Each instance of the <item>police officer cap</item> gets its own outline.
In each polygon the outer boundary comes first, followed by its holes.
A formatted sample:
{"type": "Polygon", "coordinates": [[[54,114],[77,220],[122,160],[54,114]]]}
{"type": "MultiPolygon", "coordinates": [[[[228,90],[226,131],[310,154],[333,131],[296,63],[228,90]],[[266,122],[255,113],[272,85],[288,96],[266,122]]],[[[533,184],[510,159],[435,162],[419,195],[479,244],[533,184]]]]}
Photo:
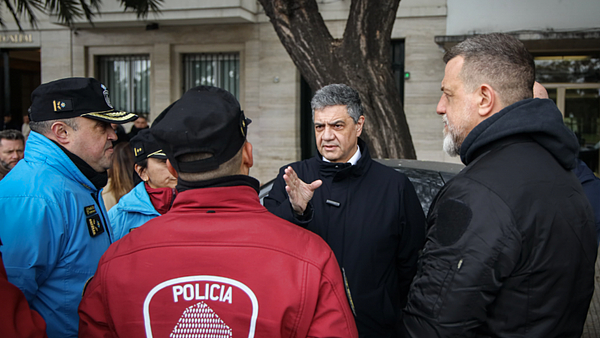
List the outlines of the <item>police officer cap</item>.
{"type": "Polygon", "coordinates": [[[65,78],[40,85],[32,92],[31,97],[32,104],[29,110],[29,116],[31,121],[38,122],[50,120],[73,118],[78,116],[99,120],[110,123],[121,124],[135,120],[138,116],[134,114],[115,110],[110,101],[107,88],[97,80],[93,78],[65,78]]]}
{"type": "Polygon", "coordinates": [[[247,127],[251,120],[246,118],[236,98],[229,92],[221,88],[206,86],[199,86],[189,90],[179,99],[161,113],[150,130],[152,134],[162,147],[174,168],[179,172],[190,173],[203,172],[215,170],[222,164],[234,157],[244,144],[247,133],[247,127]],[[186,162],[180,162],[181,155],[203,153],[211,154],[208,158],[186,162]]]}
{"type": "Polygon", "coordinates": [[[156,141],[152,135],[149,129],[144,129],[139,131],[137,135],[130,140],[130,144],[132,148],[135,158],[135,162],[139,164],[148,158],[168,159],[162,148],[156,141]]]}

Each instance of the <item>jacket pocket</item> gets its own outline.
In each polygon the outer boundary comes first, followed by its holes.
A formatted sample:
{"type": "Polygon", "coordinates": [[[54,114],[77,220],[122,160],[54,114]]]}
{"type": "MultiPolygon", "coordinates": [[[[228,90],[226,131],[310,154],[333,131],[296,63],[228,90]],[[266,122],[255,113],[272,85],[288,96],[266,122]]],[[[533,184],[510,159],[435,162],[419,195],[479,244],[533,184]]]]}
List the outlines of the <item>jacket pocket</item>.
{"type": "Polygon", "coordinates": [[[410,289],[408,300],[408,310],[411,312],[415,311],[423,314],[431,318],[437,318],[444,303],[445,298],[457,270],[462,261],[454,263],[448,261],[431,255],[427,255],[422,257],[418,272],[410,289]]]}

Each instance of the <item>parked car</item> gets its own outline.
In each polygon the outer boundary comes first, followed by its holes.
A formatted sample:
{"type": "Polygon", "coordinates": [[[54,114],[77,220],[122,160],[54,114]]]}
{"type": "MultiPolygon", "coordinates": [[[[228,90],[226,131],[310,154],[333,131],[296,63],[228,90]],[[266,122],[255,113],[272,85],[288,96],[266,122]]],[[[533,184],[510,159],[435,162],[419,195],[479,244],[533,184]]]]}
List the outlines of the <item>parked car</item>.
{"type": "MultiPolygon", "coordinates": [[[[428,161],[401,159],[374,159],[377,161],[406,175],[412,183],[420,200],[424,213],[427,215],[430,205],[438,192],[444,185],[448,181],[463,169],[464,165],[460,164],[443,162],[428,161]]],[[[272,188],[274,179],[260,186],[259,197],[262,204],[264,198],[272,188]]]]}

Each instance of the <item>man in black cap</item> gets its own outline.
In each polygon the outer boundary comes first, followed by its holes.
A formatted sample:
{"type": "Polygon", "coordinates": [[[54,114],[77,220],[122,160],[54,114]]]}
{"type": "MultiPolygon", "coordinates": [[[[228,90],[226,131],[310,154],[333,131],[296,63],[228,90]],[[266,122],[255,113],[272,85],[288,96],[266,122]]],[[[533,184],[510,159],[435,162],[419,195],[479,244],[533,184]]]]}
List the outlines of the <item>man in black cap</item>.
{"type": "Polygon", "coordinates": [[[85,284],[94,273],[100,257],[112,242],[106,211],[99,195],[101,189],[107,182],[106,170],[110,167],[112,152],[112,141],[117,138],[109,123],[124,123],[136,119],[136,115],[117,111],[111,106],[106,87],[93,78],[67,78],[43,84],[34,90],[31,97],[30,118],[31,131],[26,146],[24,159],[17,164],[11,174],[0,182],[0,236],[3,240],[2,253],[9,280],[23,291],[32,308],[39,312],[48,324],[47,331],[49,337],[76,337],[78,327],[77,307],[85,284]]]}
{"type": "Polygon", "coordinates": [[[95,276],[87,288],[80,306],[80,337],[135,336],[176,337],[357,337],[356,327],[345,296],[342,279],[335,257],[325,242],[316,235],[270,214],[258,201],[258,181],[248,176],[249,168],[253,165],[252,146],[246,139],[248,123],[235,97],[220,88],[200,86],[192,89],[164,112],[150,130],[162,147],[168,158],[167,166],[178,178],[178,194],[173,206],[166,214],[153,219],[115,243],[101,259],[95,276]]]}

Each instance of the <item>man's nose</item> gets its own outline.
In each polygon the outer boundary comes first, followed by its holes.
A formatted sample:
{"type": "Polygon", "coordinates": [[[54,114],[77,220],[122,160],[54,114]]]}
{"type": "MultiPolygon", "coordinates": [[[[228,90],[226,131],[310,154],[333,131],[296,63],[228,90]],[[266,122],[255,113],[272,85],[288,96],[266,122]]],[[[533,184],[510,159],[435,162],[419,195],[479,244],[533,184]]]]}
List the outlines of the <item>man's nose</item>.
{"type": "Polygon", "coordinates": [[[436,108],[436,113],[440,115],[442,115],[446,113],[446,101],[444,97],[444,95],[442,95],[440,99],[436,108]]]}
{"type": "Polygon", "coordinates": [[[109,140],[116,141],[118,138],[115,131],[112,127],[106,129],[108,129],[108,138],[109,140]]]}
{"type": "Polygon", "coordinates": [[[330,126],[326,126],[322,136],[323,139],[327,140],[331,140],[334,138],[334,134],[332,129],[330,126]]]}

